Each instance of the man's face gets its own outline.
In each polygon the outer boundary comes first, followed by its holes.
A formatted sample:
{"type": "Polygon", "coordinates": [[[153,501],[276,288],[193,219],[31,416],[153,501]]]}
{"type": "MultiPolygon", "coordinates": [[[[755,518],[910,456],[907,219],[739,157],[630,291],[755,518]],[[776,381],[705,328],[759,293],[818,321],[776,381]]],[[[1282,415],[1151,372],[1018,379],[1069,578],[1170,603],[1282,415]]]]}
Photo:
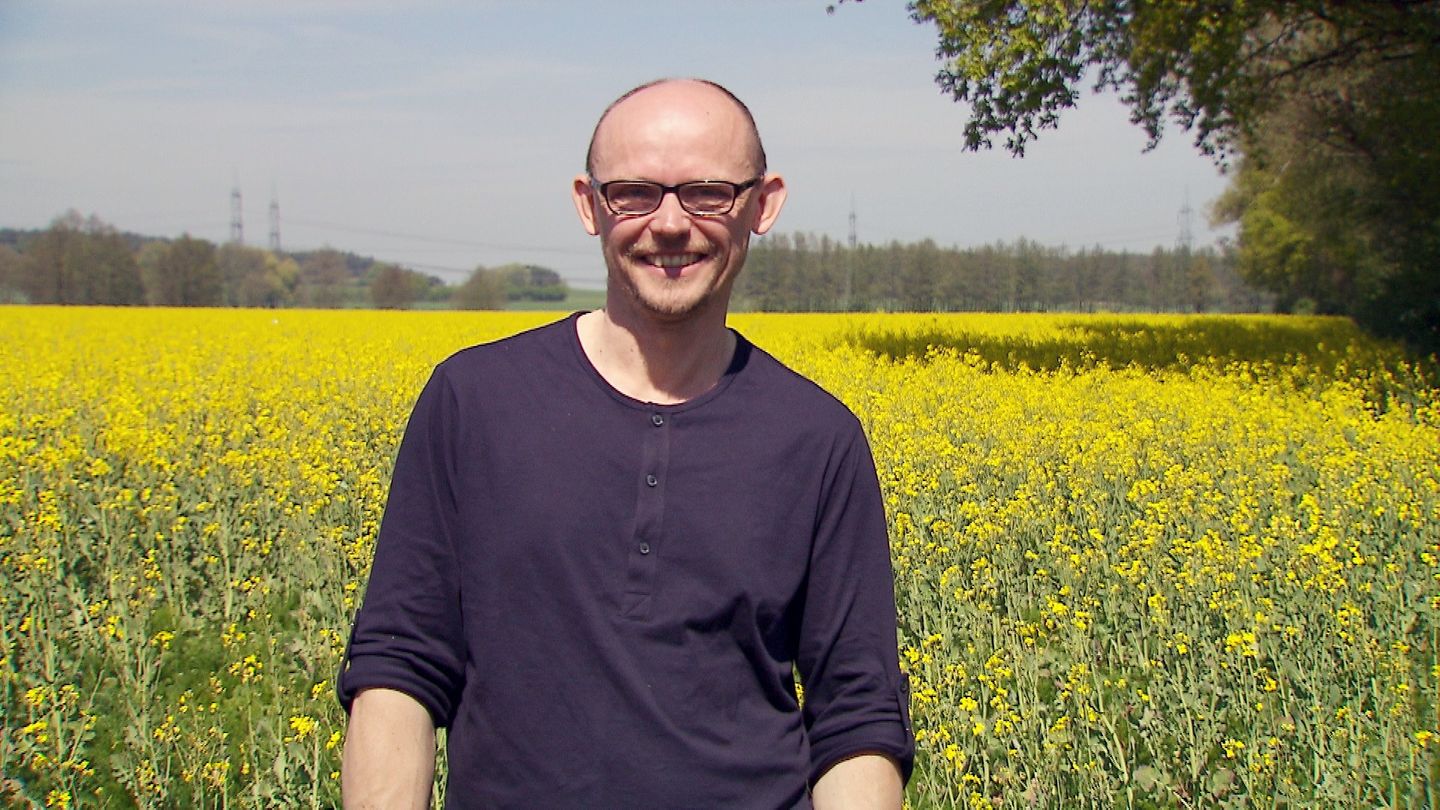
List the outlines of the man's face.
{"type": "MultiPolygon", "coordinates": [[[[575,178],[572,194],[585,230],[600,236],[610,284],[607,307],[661,322],[681,321],[716,307],[727,308],[731,286],[744,263],[750,232],[763,233],[772,225],[786,196],[782,179],[770,174],[737,196],[733,210],[722,216],[700,216],[685,211],[674,193],[665,193],[656,211],[632,217],[613,214],[585,175],[575,178]]],[[[731,100],[709,86],[691,82],[672,82],[645,89],[613,108],[596,135],[594,178],[599,183],[620,180],[645,180],[669,186],[701,180],[722,180],[740,184],[757,176],[749,123],[731,100]]]]}

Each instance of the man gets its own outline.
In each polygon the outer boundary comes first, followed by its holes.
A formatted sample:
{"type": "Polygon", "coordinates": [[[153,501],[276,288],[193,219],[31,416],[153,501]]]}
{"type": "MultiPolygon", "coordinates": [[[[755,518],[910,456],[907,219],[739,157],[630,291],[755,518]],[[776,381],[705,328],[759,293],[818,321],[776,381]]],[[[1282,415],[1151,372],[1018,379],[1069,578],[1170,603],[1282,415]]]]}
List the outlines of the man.
{"type": "Polygon", "coordinates": [[[605,308],[456,354],[438,367],[417,402],[400,449],[364,606],[358,614],[340,683],[340,698],[351,714],[343,766],[347,807],[425,807],[430,795],[436,726],[449,726],[447,803],[453,807],[898,807],[913,753],[905,685],[896,660],[894,604],[884,515],[871,457],[857,420],[837,401],[748,343],[724,325],[731,289],[745,259],[750,234],[769,230],[786,199],[785,182],[770,172],[749,110],[718,84],[670,79],[631,90],[604,113],[592,137],[586,172],[571,189],[582,225],[600,240],[609,275],[605,308]],[[803,708],[793,681],[797,670],[804,687],[803,708]]]}

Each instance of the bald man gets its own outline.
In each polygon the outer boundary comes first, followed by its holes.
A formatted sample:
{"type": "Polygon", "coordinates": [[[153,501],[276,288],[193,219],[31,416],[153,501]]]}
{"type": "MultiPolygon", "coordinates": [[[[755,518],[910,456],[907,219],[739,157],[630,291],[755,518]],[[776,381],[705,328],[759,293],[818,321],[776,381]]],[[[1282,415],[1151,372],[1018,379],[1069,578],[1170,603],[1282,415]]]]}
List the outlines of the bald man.
{"type": "Polygon", "coordinates": [[[602,808],[899,808],[913,757],[906,682],[896,659],[895,613],[885,520],[873,462],[858,421],[842,404],[725,326],[731,289],[744,264],[750,236],[770,230],[787,196],[784,180],[770,171],[749,109],[719,84],[668,79],[633,89],[606,109],[592,135],[587,165],[570,189],[581,223],[600,243],[608,272],[606,307],[455,354],[438,366],[416,403],[400,447],[365,601],[357,616],[339,683],[340,700],[350,713],[342,774],[346,807],[426,807],[431,796],[436,727],[448,727],[447,807],[602,808]]]}

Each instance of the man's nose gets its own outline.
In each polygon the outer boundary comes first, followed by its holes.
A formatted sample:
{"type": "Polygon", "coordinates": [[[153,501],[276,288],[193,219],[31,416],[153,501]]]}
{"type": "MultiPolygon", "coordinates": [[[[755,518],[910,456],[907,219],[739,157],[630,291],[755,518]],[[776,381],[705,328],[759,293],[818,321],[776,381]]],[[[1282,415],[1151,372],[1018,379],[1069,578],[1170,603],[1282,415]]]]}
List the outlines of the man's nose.
{"type": "Polygon", "coordinates": [[[675,192],[667,190],[663,195],[659,206],[651,216],[650,225],[653,232],[672,234],[687,231],[691,224],[691,215],[683,209],[675,192]]]}

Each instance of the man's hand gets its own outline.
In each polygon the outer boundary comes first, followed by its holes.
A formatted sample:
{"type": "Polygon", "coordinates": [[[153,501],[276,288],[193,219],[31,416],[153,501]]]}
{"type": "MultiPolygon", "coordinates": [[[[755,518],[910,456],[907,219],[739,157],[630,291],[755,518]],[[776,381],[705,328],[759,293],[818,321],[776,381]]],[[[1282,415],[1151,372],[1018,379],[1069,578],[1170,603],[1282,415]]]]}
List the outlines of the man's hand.
{"type": "Polygon", "coordinates": [[[813,807],[817,810],[900,810],[903,803],[903,780],[898,764],[891,758],[882,754],[865,753],[840,761],[826,771],[816,783],[812,792],[813,807]]]}
{"type": "Polygon", "coordinates": [[[342,760],[342,792],[344,807],[350,810],[423,810],[429,806],[434,775],[435,731],[429,712],[408,694],[388,689],[367,689],[356,696],[352,705],[342,760]]]}

